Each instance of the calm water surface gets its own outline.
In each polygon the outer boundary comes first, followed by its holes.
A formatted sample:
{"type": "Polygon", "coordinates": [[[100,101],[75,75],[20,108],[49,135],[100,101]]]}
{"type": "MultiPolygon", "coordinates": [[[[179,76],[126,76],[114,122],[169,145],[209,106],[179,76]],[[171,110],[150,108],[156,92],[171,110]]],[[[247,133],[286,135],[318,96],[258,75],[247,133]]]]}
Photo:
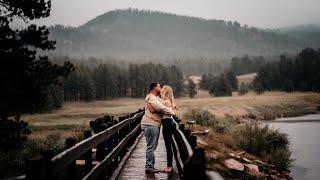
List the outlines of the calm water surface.
{"type": "Polygon", "coordinates": [[[292,153],[292,157],[295,161],[291,170],[291,175],[294,179],[301,180],[320,180],[320,114],[312,114],[303,116],[291,118],[281,118],[265,123],[270,125],[289,135],[290,142],[290,146],[292,153]]]}

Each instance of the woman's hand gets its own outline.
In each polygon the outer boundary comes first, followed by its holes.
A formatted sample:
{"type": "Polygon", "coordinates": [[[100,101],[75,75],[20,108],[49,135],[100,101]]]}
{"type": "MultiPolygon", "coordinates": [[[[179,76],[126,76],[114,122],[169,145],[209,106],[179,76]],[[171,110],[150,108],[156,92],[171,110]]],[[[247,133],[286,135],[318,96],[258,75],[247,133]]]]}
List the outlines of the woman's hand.
{"type": "Polygon", "coordinates": [[[170,101],[166,100],[165,100],[161,102],[163,103],[162,104],[166,106],[167,107],[172,108],[172,105],[170,101]]]}
{"type": "Polygon", "coordinates": [[[173,105],[173,109],[179,111],[180,109],[174,102],[173,105]]]}

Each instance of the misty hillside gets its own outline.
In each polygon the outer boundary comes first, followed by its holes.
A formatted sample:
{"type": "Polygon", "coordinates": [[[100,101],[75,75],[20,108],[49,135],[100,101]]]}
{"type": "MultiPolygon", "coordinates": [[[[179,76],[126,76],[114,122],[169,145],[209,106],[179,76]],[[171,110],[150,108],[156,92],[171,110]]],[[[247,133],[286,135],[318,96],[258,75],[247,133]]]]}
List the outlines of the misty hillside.
{"type": "Polygon", "coordinates": [[[78,27],[64,27],[59,25],[50,28],[51,38],[57,40],[57,48],[55,53],[59,54],[84,57],[88,56],[120,58],[124,59],[141,58],[193,58],[197,57],[220,58],[227,58],[246,54],[255,55],[277,55],[285,52],[290,53],[294,53],[299,51],[304,47],[308,45],[306,41],[301,41],[299,38],[282,33],[271,32],[245,26],[241,26],[238,22],[228,22],[220,20],[208,20],[197,18],[157,12],[127,9],[111,11],[99,16],[83,25],[78,27]]]}
{"type": "Polygon", "coordinates": [[[301,25],[299,26],[295,26],[282,28],[276,29],[273,32],[280,34],[284,34],[296,39],[298,39],[305,44],[309,45],[308,46],[316,48],[320,48],[320,25],[301,25]]]}

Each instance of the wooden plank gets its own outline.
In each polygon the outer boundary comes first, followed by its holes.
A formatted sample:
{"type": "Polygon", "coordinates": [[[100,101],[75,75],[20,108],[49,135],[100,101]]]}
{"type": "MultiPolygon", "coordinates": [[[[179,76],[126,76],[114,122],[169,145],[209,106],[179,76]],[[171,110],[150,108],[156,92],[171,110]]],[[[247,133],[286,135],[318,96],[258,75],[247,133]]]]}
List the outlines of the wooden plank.
{"type": "MultiPolygon", "coordinates": [[[[126,162],[120,173],[116,178],[118,180],[145,180],[149,179],[164,180],[175,180],[179,179],[177,167],[176,169],[176,162],[173,158],[173,165],[174,171],[171,173],[163,173],[163,172],[152,174],[145,174],[146,149],[146,140],[144,134],[133,151],[129,158],[126,162]]],[[[159,169],[165,168],[167,166],[166,151],[166,150],[162,133],[160,133],[159,141],[158,142],[158,146],[155,152],[155,167],[159,169]]]]}
{"type": "Polygon", "coordinates": [[[125,146],[128,141],[141,129],[140,125],[138,125],[135,129],[122,140],[106,157],[106,158],[93,168],[83,179],[83,180],[96,179],[101,172],[109,165],[112,159],[116,157],[125,146]]]}
{"type": "Polygon", "coordinates": [[[90,149],[96,146],[100,143],[106,140],[112,136],[114,134],[127,125],[138,120],[139,119],[143,116],[144,112],[140,112],[131,118],[125,120],[107,129],[106,130],[96,134],[78,143],[72,147],[62,152],[55,156],[50,160],[51,166],[51,173],[54,174],[58,172],[70,163],[75,160],[86,152],[90,149]]]}
{"type": "Polygon", "coordinates": [[[108,179],[112,180],[115,180],[116,178],[119,174],[125,164],[129,158],[132,152],[135,148],[138,143],[143,135],[143,133],[141,132],[136,139],[134,143],[130,148],[129,150],[125,155],[115,171],[114,171],[113,175],[108,179]]]}

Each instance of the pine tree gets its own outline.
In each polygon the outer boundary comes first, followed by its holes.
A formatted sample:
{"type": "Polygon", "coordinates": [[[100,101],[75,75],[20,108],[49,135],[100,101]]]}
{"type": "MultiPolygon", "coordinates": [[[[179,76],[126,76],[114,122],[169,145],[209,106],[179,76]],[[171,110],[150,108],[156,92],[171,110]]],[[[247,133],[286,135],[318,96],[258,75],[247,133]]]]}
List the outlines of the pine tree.
{"type": "Polygon", "coordinates": [[[209,90],[211,85],[212,85],[212,82],[215,77],[211,74],[203,74],[201,77],[201,79],[199,85],[200,89],[207,90],[209,90]]]}
{"type": "Polygon", "coordinates": [[[244,95],[248,93],[249,89],[248,90],[248,85],[247,85],[243,82],[242,82],[239,88],[239,90],[238,94],[240,95],[244,95]]]}
{"type": "Polygon", "coordinates": [[[33,23],[26,28],[14,29],[11,28],[11,23],[15,20],[21,19],[27,23],[33,20],[48,17],[51,9],[51,0],[33,0],[23,1],[1,0],[0,5],[0,55],[1,59],[0,64],[0,81],[1,85],[0,92],[0,135],[2,139],[0,143],[0,147],[7,148],[21,145],[21,141],[25,140],[28,133],[27,124],[19,119],[22,113],[33,113],[41,111],[48,105],[48,98],[54,99],[51,89],[54,86],[60,86],[61,77],[66,77],[73,69],[72,63],[66,62],[62,66],[54,64],[48,60],[48,56],[39,55],[39,50],[46,51],[54,49],[55,42],[48,39],[49,30],[44,26],[39,27],[33,23]],[[16,116],[15,120],[8,119],[9,116],[16,116]]]}
{"type": "Polygon", "coordinates": [[[209,91],[210,94],[218,97],[221,96],[232,96],[232,90],[230,85],[224,75],[220,75],[219,77],[215,78],[214,79],[210,88],[209,91]]]}
{"type": "Polygon", "coordinates": [[[192,79],[188,79],[188,94],[190,98],[193,98],[197,93],[196,89],[196,85],[193,81],[192,79]]]}
{"type": "Polygon", "coordinates": [[[232,91],[237,91],[238,89],[238,81],[236,75],[235,76],[234,72],[230,71],[226,71],[224,74],[224,75],[231,87],[232,91]]]}
{"type": "Polygon", "coordinates": [[[263,94],[264,93],[264,89],[262,84],[259,82],[254,83],[254,87],[253,85],[254,91],[258,94],[263,94]]]}

